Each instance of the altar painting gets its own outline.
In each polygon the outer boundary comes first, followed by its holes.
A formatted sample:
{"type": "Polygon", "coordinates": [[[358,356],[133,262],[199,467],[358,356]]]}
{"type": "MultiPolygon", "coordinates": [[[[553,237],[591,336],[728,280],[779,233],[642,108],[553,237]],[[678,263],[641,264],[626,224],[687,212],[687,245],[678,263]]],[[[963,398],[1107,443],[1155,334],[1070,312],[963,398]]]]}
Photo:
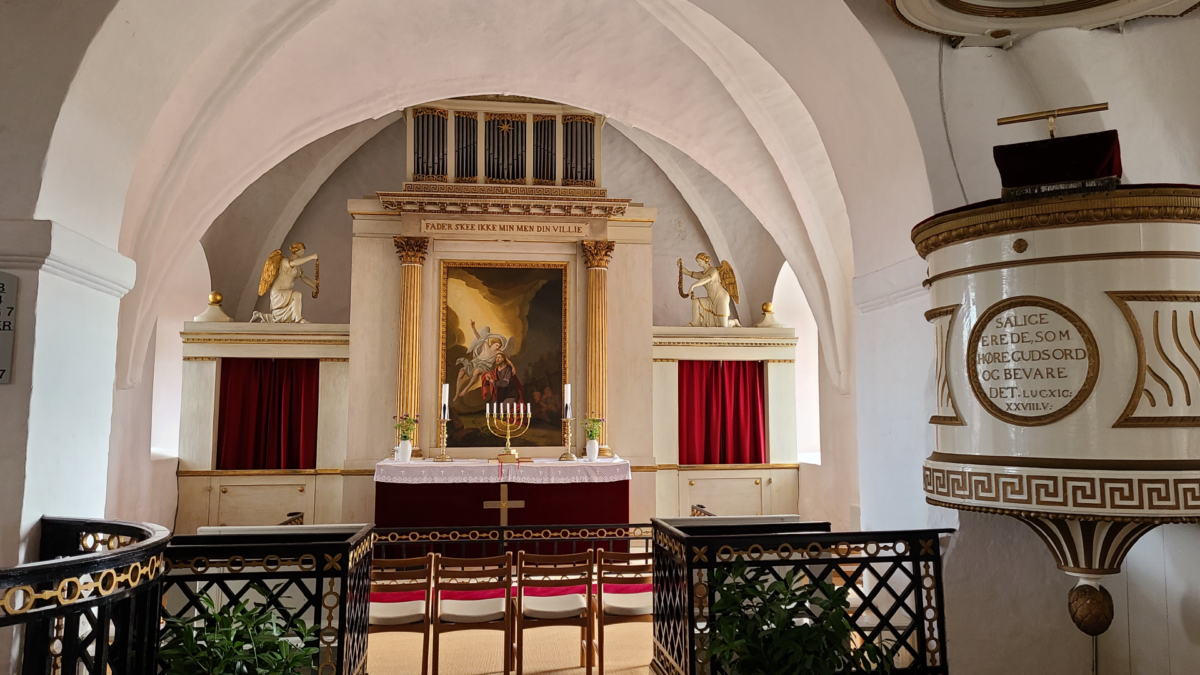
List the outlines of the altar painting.
{"type": "Polygon", "coordinates": [[[562,390],[567,374],[568,263],[457,261],[443,261],[441,266],[440,347],[440,374],[450,390],[450,417],[447,447],[503,447],[504,441],[488,432],[484,411],[487,404],[530,404],[533,416],[529,430],[519,438],[512,438],[512,446],[562,446],[562,390]]]}

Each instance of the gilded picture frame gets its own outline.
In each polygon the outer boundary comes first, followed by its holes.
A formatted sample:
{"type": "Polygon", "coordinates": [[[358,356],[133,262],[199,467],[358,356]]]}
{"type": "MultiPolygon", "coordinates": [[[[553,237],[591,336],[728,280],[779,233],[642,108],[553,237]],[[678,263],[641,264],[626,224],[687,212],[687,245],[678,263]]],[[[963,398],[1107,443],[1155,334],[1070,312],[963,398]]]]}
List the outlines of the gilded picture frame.
{"type": "Polygon", "coordinates": [[[487,434],[482,425],[482,391],[488,390],[471,379],[477,371],[461,362],[481,355],[471,353],[465,346],[464,339],[489,340],[478,332],[493,327],[489,325],[466,327],[473,318],[459,315],[463,308],[454,306],[452,295],[462,296],[464,284],[472,286],[480,296],[475,302],[484,302],[486,297],[505,294],[505,288],[491,288],[494,284],[508,285],[514,296],[525,292],[527,299],[500,298],[509,304],[524,305],[517,308],[525,325],[522,335],[499,335],[497,351],[507,356],[510,342],[519,337],[522,341],[518,349],[524,349],[524,342],[531,338],[543,345],[543,350],[532,357],[538,361],[538,366],[531,365],[529,354],[520,354],[509,362],[521,388],[537,383],[539,391],[526,391],[523,402],[533,406],[536,418],[528,434],[512,440],[514,446],[537,447],[564,447],[561,419],[562,384],[569,381],[570,352],[569,348],[571,265],[569,261],[507,261],[441,260],[439,272],[438,349],[438,378],[450,385],[451,413],[447,442],[448,448],[502,448],[504,439],[487,434]],[[561,354],[557,360],[561,375],[546,372],[547,345],[552,330],[556,335],[554,342],[561,354]],[[530,325],[527,319],[533,309],[543,319],[549,314],[551,293],[559,306],[553,308],[560,325],[530,325]],[[531,291],[526,288],[540,281],[546,283],[531,291]],[[550,284],[561,284],[561,289],[544,289],[550,284]],[[459,282],[455,293],[451,293],[451,283],[459,282]],[[502,270],[513,271],[511,276],[498,274],[502,270]],[[545,397],[548,407],[539,407],[545,397]]]}

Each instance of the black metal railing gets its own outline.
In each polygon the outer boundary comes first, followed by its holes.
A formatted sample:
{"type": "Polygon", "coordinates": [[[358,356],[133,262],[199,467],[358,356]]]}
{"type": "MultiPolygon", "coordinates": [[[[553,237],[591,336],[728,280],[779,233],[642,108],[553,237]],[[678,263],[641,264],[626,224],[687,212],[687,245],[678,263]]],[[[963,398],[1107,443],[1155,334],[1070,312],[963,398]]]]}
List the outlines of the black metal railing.
{"type": "Polygon", "coordinates": [[[46,675],[62,673],[97,675],[140,675],[150,672],[157,654],[159,605],[164,564],[163,554],[171,534],[164,528],[150,524],[115,521],[43,517],[40,524],[39,561],[0,570],[0,628],[10,627],[23,643],[21,672],[25,675],[46,675]]]}
{"type": "Polygon", "coordinates": [[[680,675],[724,672],[707,658],[715,590],[714,569],[731,569],[737,560],[766,571],[771,579],[782,579],[789,570],[807,583],[824,582],[849,589],[850,608],[848,615],[854,641],[875,643],[893,651],[896,673],[947,674],[940,543],[939,537],[951,530],[834,533],[811,531],[806,523],[730,525],[723,523],[705,524],[708,518],[654,520],[654,659],[657,672],[680,675]]]}
{"type": "Polygon", "coordinates": [[[591,549],[601,549],[622,552],[651,550],[651,524],[639,524],[540,526],[450,527],[438,528],[375,528],[374,533],[376,557],[392,559],[422,556],[432,552],[449,557],[488,557],[521,550],[538,555],[579,553],[591,549]]]}
{"type": "MultiPolygon", "coordinates": [[[[163,616],[189,619],[202,611],[201,594],[223,604],[245,600],[269,606],[289,625],[297,618],[318,629],[305,646],[319,648],[312,665],[314,675],[360,675],[366,668],[372,529],[371,525],[308,529],[304,527],[283,527],[274,532],[176,536],[165,550],[168,570],[163,579],[163,616]]],[[[163,638],[167,640],[169,628],[164,628],[163,638]]]]}

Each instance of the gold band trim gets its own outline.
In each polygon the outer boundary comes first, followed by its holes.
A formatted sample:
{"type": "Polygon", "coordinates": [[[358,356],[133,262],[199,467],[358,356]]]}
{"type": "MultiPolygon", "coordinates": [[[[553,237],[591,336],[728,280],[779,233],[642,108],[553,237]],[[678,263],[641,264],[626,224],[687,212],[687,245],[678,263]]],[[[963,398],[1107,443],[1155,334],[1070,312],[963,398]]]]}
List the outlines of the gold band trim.
{"type": "Polygon", "coordinates": [[[1162,524],[1181,523],[1193,523],[1200,522],[1200,516],[1190,517],[1128,517],[1105,514],[1099,515],[1082,513],[1076,514],[1070,514],[986,507],[945,502],[927,495],[926,502],[931,505],[951,509],[999,515],[1033,517],[1062,520],[1132,522],[1162,524]]]}
{"type": "Polygon", "coordinates": [[[942,247],[986,237],[1015,232],[1099,224],[1157,222],[1200,223],[1200,189],[1175,187],[1151,187],[1118,190],[1097,195],[1058,196],[1012,203],[994,203],[976,208],[936,215],[917,225],[913,230],[911,238],[922,258],[942,247]]]}
{"type": "Polygon", "coordinates": [[[1181,259],[1200,260],[1200,253],[1184,251],[1144,251],[1140,252],[1121,252],[1066,255],[996,262],[961,268],[940,273],[932,276],[922,283],[927,288],[941,279],[990,271],[1034,265],[1094,261],[1130,259],[1181,259]]]}
{"type": "Polygon", "coordinates": [[[219,360],[219,357],[205,357],[185,356],[182,361],[215,361],[219,360]]]}
{"type": "Polygon", "coordinates": [[[929,456],[928,461],[943,463],[1026,468],[1038,468],[1076,470],[1116,471],[1200,471],[1200,460],[1126,460],[1076,459],[979,455],[934,452],[929,456]]]}
{"type": "Polygon", "coordinates": [[[177,476],[184,477],[209,476],[239,477],[258,476],[299,476],[322,475],[357,476],[374,476],[374,469],[350,469],[320,468],[303,470],[297,469],[253,470],[177,470],[177,476]]]}
{"type": "Polygon", "coordinates": [[[322,362],[349,362],[349,358],[320,358],[319,360],[322,362]]]}
{"type": "MultiPolygon", "coordinates": [[[[349,338],[333,339],[305,339],[283,338],[201,338],[183,337],[183,344],[293,344],[339,346],[349,346],[349,338]]],[[[200,357],[187,357],[191,359],[200,357]]]]}

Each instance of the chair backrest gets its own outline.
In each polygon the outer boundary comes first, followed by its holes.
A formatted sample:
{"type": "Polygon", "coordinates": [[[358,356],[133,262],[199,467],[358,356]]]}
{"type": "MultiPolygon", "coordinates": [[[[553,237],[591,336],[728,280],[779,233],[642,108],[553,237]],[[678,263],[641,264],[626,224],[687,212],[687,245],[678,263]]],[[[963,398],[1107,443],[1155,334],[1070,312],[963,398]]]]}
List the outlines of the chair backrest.
{"type": "Polygon", "coordinates": [[[512,556],[510,552],[500,556],[481,558],[454,558],[437,556],[434,566],[434,584],[436,592],[449,591],[481,591],[504,589],[507,597],[511,592],[512,574],[512,556]]]}
{"type": "Polygon", "coordinates": [[[371,593],[381,593],[417,591],[429,592],[432,584],[432,574],[435,563],[435,554],[431,553],[421,557],[398,559],[373,558],[371,568],[371,593]]]}
{"type": "Polygon", "coordinates": [[[598,581],[599,586],[616,584],[639,585],[652,583],[653,569],[652,552],[634,553],[608,552],[601,549],[596,551],[598,581]]]}
{"type": "Polygon", "coordinates": [[[517,573],[518,594],[522,594],[523,589],[529,587],[554,587],[583,586],[588,589],[592,586],[594,554],[592,548],[584,552],[558,555],[542,555],[530,554],[523,551],[518,552],[517,573]]]}

